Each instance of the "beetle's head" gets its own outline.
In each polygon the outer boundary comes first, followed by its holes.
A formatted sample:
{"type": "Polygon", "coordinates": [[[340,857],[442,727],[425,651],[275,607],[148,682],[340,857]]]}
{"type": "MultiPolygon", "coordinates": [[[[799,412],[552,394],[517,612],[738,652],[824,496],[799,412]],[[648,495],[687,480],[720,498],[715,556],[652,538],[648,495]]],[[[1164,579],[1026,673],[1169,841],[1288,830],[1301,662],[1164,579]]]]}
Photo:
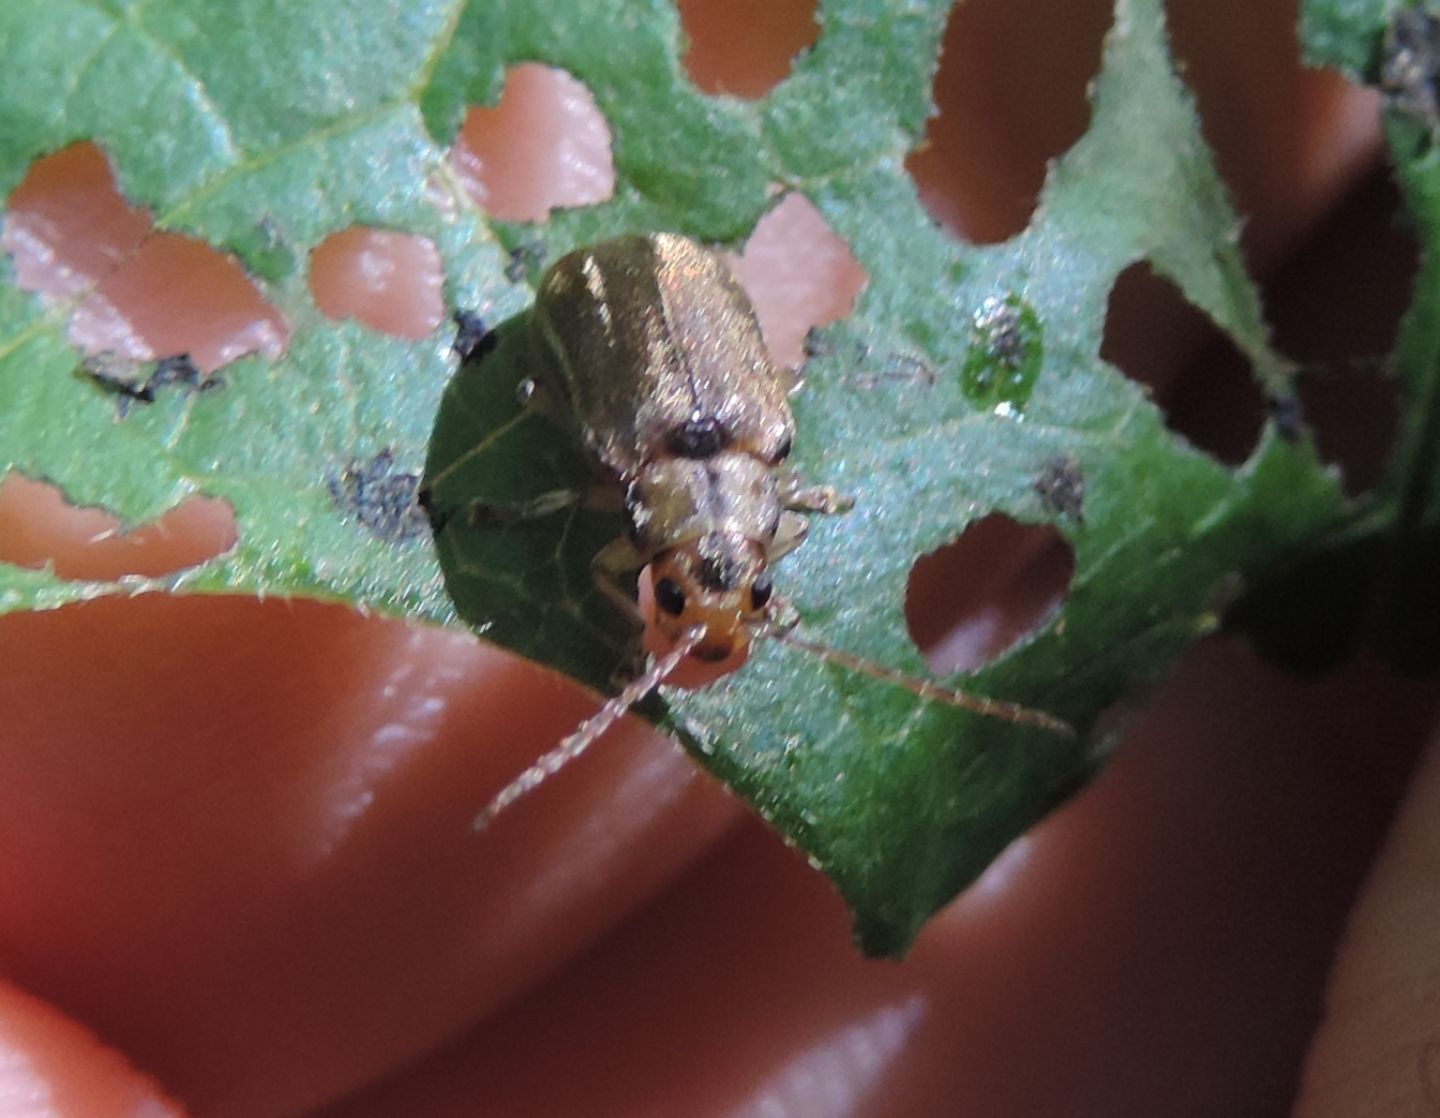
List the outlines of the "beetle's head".
{"type": "Polygon", "coordinates": [[[695,626],[703,626],[706,634],[692,654],[705,661],[721,661],[747,648],[752,629],[768,618],[767,608],[772,594],[771,579],[762,549],[757,542],[733,533],[713,533],[662,552],[650,565],[656,625],[666,639],[673,642],[695,626]]]}

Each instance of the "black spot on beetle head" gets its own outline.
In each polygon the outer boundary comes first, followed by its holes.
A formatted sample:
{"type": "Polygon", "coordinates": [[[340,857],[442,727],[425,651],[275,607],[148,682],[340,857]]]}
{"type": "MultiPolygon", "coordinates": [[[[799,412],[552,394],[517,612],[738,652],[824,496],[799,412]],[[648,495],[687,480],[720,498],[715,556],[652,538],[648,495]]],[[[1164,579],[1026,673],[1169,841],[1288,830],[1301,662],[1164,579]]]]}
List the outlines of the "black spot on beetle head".
{"type": "Polygon", "coordinates": [[[702,557],[698,573],[699,582],[706,589],[717,592],[733,591],[739,585],[742,569],[731,557],[724,555],[706,555],[702,557]]]}
{"type": "Polygon", "coordinates": [[[658,606],[667,613],[678,617],[684,612],[687,602],[683,589],[675,580],[667,577],[661,579],[654,584],[655,599],[658,606]]]}
{"type": "Polygon", "coordinates": [[[702,460],[710,458],[727,448],[732,440],[729,429],[713,414],[693,417],[670,431],[667,436],[666,444],[671,453],[679,457],[694,460],[702,460]]]}

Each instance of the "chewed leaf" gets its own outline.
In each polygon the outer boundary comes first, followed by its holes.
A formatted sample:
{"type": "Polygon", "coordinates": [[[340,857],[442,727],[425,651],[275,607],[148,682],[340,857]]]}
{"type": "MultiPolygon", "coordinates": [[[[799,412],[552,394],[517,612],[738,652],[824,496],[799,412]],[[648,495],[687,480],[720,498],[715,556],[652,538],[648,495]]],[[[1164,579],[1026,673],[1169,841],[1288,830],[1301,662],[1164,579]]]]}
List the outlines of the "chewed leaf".
{"type": "Polygon", "coordinates": [[[839,884],[869,952],[902,953],[926,918],[972,880],[1001,848],[1089,776],[1105,748],[1088,733],[1098,715],[1208,630],[1244,581],[1320,541],[1349,515],[1334,480],[1294,429],[1267,424],[1249,458],[1231,468],[1177,437],[1141,388],[1099,356],[1109,295],[1120,274],[1141,261],[1170,284],[1247,359],[1261,393],[1283,414],[1291,390],[1236,244],[1237,221],[1167,47],[1162,0],[1117,0],[1087,133],[1052,168],[1033,225],[1001,246],[958,244],[933,227],[903,166],[923,129],[949,0],[833,0],[821,4],[818,39],[771,92],[750,102],[704,94],[683,73],[677,15],[663,0],[417,0],[397,19],[392,0],[226,5],[180,0],[65,6],[18,0],[0,6],[0,186],[8,198],[39,157],[88,141],[109,161],[122,199],[166,235],[193,239],[242,272],[277,317],[274,340],[190,377],[179,353],[131,354],[98,377],[72,336],[73,298],[39,298],[0,260],[0,463],[134,526],[200,493],[234,510],[236,544],[219,556],[167,577],[104,583],[0,564],[0,609],[42,608],[135,586],[317,597],[473,629],[602,690],[636,666],[633,624],[595,587],[591,559],[624,529],[619,514],[578,501],[539,521],[482,524],[466,509],[584,488],[595,472],[571,426],[523,407],[515,393],[531,362],[527,311],[544,266],[576,246],[624,233],[669,230],[734,249],[783,195],[806,198],[867,277],[852,312],[810,336],[791,462],[804,479],[855,497],[851,512],[810,518],[809,538],[777,567],[776,586],[800,618],[799,635],[845,657],[762,640],[743,669],[700,691],[663,693],[658,715],[710,769],[742,793],[839,884]],[[916,678],[933,678],[905,623],[912,567],[988,520],[1039,532],[1065,559],[1059,597],[977,674],[939,682],[1046,712],[1082,731],[1075,737],[957,708],[852,667],[856,656],[916,678]],[[523,62],[555,66],[587,90],[610,132],[615,188],[531,226],[488,220],[462,191],[446,156],[468,106],[498,101],[508,68],[523,62]],[[306,275],[315,249],[356,226],[419,240],[440,262],[448,320],[420,339],[322,313],[306,275]],[[115,385],[155,389],[119,407],[115,385]]]}

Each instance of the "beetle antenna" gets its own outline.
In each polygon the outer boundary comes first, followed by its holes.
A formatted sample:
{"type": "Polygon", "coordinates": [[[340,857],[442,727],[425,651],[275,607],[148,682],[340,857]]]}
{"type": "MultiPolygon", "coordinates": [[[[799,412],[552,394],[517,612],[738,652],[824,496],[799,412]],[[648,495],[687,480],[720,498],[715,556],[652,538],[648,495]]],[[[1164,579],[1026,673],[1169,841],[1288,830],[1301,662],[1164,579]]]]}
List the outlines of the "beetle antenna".
{"type": "Polygon", "coordinates": [[[580,756],[609,730],[626,711],[657,688],[704,638],[706,631],[703,625],[688,630],[670,652],[656,659],[648,670],[607,701],[594,715],[584,721],[569,735],[501,789],[473,821],[476,832],[488,828],[497,816],[580,756]]]}
{"type": "Polygon", "coordinates": [[[767,635],[779,642],[804,651],[853,671],[902,688],[928,701],[938,702],[1016,724],[1034,726],[1066,738],[1073,738],[1077,735],[1070,724],[1045,712],[1007,701],[976,695],[895,670],[861,657],[799,636],[789,629],[771,628],[767,635]]]}

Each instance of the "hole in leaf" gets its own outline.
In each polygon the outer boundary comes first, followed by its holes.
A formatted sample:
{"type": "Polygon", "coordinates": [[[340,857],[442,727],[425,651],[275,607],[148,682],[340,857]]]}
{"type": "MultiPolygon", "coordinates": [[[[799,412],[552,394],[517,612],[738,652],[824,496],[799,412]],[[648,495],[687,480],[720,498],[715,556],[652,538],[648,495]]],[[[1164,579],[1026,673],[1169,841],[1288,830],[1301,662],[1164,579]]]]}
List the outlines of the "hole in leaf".
{"type": "Polygon", "coordinates": [[[1124,270],[1111,290],[1100,356],[1145,388],[1162,410],[1169,429],[1218,460],[1233,465],[1244,461],[1254,448],[1266,416],[1265,399],[1253,376],[1250,363],[1223,331],[1188,301],[1174,284],[1141,261],[1124,270]]]}
{"type": "Polygon", "coordinates": [[[110,353],[147,361],[163,355],[188,354],[200,370],[211,372],[253,352],[274,360],[282,355],[288,342],[288,328],[278,310],[267,301],[235,259],[196,239],[171,233],[157,233],[147,237],[137,251],[109,276],[103,278],[77,310],[70,327],[70,338],[89,353],[110,353]]]}
{"type": "Polygon", "coordinates": [[[740,255],[727,254],[726,259],[753,302],[768,347],[776,364],[794,368],[803,363],[805,335],[813,328],[848,317],[869,278],[843,239],[832,231],[812,203],[802,194],[790,193],[758,222],[740,255]]]}
{"type": "Polygon", "coordinates": [[[328,316],[337,320],[352,317],[375,331],[418,341],[436,330],[444,316],[441,263],[437,249],[429,238],[356,226],[334,233],[314,249],[311,257],[309,281],[317,306],[328,316]]]}
{"type": "Polygon", "coordinates": [[[13,473],[0,482],[0,561],[28,568],[51,566],[55,574],[63,579],[109,581],[128,575],[159,577],[203,564],[233,548],[238,537],[233,512],[225,500],[195,495],[185,499],[157,519],[125,532],[117,518],[103,509],[71,506],[56,487],[13,473]]]}
{"type": "Polygon", "coordinates": [[[815,0],[680,0],[678,6],[684,31],[689,41],[683,58],[686,71],[697,87],[710,94],[728,94],[745,98],[760,98],[789,75],[796,55],[814,45],[819,29],[815,19],[815,0]],[[737,28],[744,28],[744,34],[737,34],[737,28]]]}
{"type": "Polygon", "coordinates": [[[1001,0],[968,0],[952,9],[933,94],[939,113],[929,121],[925,138],[906,161],[926,209],[950,233],[978,243],[996,243],[1019,233],[1029,224],[1048,164],[1080,138],[1090,120],[1085,88],[1099,69],[1102,42],[1113,10],[1109,0],[1070,0],[1063,4],[1001,0]]]}
{"type": "Polygon", "coordinates": [[[1411,300],[1419,253],[1413,234],[1397,218],[1401,200],[1387,170],[1378,169],[1362,182],[1321,226],[1265,283],[1265,303],[1278,346],[1300,364],[1298,383],[1305,421],[1313,432],[1322,458],[1340,465],[1346,491],[1355,495],[1376,485],[1392,448],[1399,418],[1398,384],[1386,371],[1385,355],[1392,351],[1401,321],[1411,300]]]}
{"type": "Polygon", "coordinates": [[[588,89],[569,73],[537,63],[522,63],[509,70],[501,99],[495,107],[471,107],[450,158],[469,195],[480,208],[497,219],[515,221],[544,221],[551,209],[596,204],[612,197],[615,181],[610,129],[588,89]]]}
{"type": "Polygon", "coordinates": [[[937,675],[973,670],[1001,656],[1060,609],[1075,570],[1073,547],[1050,525],[1024,525],[996,512],[968,526],[958,539],[917,560],[909,578],[905,606],[907,626],[911,637],[937,675]]]}
{"type": "Polygon", "coordinates": [[[1399,426],[1400,398],[1398,381],[1386,372],[1381,362],[1356,362],[1327,366],[1306,366],[1297,379],[1305,422],[1314,436],[1321,459],[1340,467],[1343,490],[1352,497],[1374,488],[1381,479],[1399,426]]]}
{"type": "Polygon", "coordinates": [[[91,288],[98,278],[108,274],[135,251],[153,226],[149,212],[129,205],[118,192],[113,174],[104,154],[94,143],[78,142],[56,153],[35,160],[9,199],[0,241],[0,250],[14,257],[17,283],[23,289],[53,300],[76,295],[91,288]]]}
{"type": "Polygon", "coordinates": [[[264,298],[237,261],[196,239],[172,233],[154,233],[147,212],[131,207],[119,193],[108,161],[97,146],[83,142],[36,161],[11,199],[2,245],[13,256],[21,286],[53,299],[87,292],[72,318],[69,333],[73,342],[92,355],[105,353],[140,361],[187,353],[201,370],[213,371],[250,352],[278,358],[288,341],[288,329],[280,313],[264,298]]]}
{"type": "Polygon", "coordinates": [[[1323,218],[1324,212],[1336,203],[1338,190],[1374,161],[1376,92],[1358,90],[1338,73],[1304,66],[1296,26],[1298,3],[1284,2],[1244,5],[1244,35],[1232,35],[1212,3],[1172,3],[1166,9],[1177,68],[1196,98],[1201,129],[1240,214],[1246,216],[1240,230],[1247,260],[1260,271],[1323,218]]]}

